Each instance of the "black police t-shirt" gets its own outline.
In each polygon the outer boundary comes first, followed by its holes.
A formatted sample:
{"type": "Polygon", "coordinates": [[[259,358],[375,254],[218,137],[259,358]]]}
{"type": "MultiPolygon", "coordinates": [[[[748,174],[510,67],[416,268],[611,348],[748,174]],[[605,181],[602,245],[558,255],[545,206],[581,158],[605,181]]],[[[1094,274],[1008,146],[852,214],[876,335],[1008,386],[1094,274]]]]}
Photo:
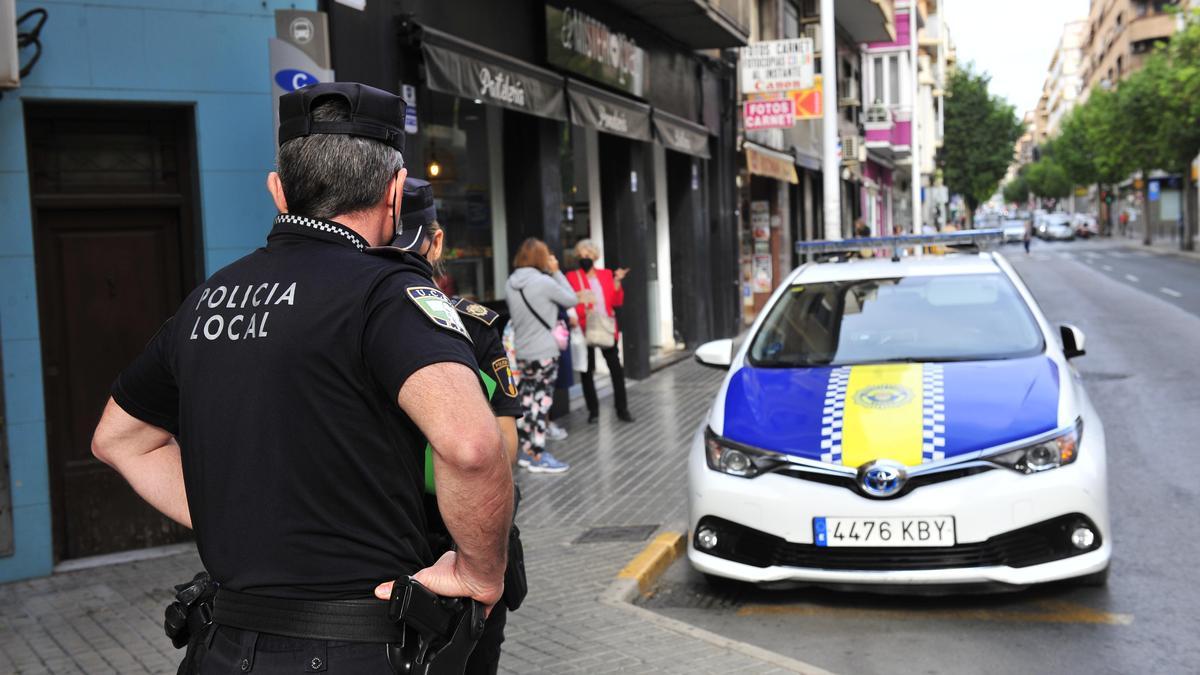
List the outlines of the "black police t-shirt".
{"type": "Polygon", "coordinates": [[[278,597],[333,599],[369,597],[377,584],[431,564],[421,499],[424,437],[396,403],[399,390],[409,376],[432,363],[455,362],[476,370],[472,347],[461,321],[429,280],[427,266],[415,259],[409,264],[361,254],[366,241],[334,222],[280,215],[266,246],[221,270],[195,290],[113,385],[114,400],[131,415],[175,433],[180,443],[190,511],[202,560],[214,579],[234,590],[278,597]]]}
{"type": "Polygon", "coordinates": [[[499,334],[495,328],[483,322],[464,316],[463,322],[471,338],[478,367],[482,373],[496,382],[496,387],[490,401],[493,412],[496,416],[513,417],[521,418],[524,413],[508,359],[499,334]]]}

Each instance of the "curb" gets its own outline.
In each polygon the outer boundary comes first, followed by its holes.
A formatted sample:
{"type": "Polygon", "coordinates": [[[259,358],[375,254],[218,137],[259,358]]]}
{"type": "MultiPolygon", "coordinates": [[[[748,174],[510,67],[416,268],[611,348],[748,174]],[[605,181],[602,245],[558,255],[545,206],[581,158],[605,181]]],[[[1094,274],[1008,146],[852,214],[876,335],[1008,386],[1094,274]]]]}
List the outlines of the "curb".
{"type": "Polygon", "coordinates": [[[599,598],[602,603],[635,614],[639,619],[684,636],[700,640],[729,651],[736,652],[768,666],[804,675],[834,675],[829,671],[748,643],[728,638],[679,620],[663,616],[632,603],[638,596],[645,596],[669,566],[686,552],[685,534],[675,531],[667,531],[660,534],[627,565],[599,598]]]}
{"type": "Polygon", "coordinates": [[[668,531],[659,534],[654,540],[623,568],[618,575],[618,579],[632,580],[640,593],[644,595],[648,594],[653,585],[672,563],[682,555],[686,547],[684,536],[681,532],[668,531]]]}

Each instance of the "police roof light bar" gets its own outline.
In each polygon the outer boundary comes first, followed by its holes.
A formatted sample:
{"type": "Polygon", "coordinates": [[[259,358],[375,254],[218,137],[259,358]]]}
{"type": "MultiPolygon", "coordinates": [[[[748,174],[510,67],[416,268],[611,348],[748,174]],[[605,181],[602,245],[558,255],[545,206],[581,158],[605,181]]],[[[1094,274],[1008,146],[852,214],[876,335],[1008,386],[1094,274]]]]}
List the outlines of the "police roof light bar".
{"type": "Polygon", "coordinates": [[[825,240],[796,243],[795,247],[798,254],[821,254],[851,252],[866,249],[891,248],[896,254],[903,248],[936,245],[974,245],[982,248],[987,244],[1000,244],[1003,240],[1003,229],[985,229],[927,234],[862,238],[839,240],[825,240]]]}

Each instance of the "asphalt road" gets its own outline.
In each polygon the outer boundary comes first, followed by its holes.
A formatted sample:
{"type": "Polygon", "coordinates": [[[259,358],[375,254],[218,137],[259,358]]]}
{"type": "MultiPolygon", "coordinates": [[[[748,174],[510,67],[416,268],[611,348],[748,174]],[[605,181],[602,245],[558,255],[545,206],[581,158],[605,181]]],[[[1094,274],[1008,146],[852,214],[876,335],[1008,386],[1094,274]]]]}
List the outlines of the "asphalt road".
{"type": "Polygon", "coordinates": [[[656,594],[642,604],[653,611],[840,673],[1200,673],[1200,553],[1200,451],[1200,262],[1102,242],[1036,243],[1031,256],[1012,246],[1005,250],[1052,322],[1073,322],[1086,333],[1088,354],[1075,362],[1104,421],[1107,436],[1115,553],[1109,584],[1105,589],[1050,585],[1007,594],[939,597],[887,596],[810,589],[768,592],[737,584],[713,587],[680,560],[663,576],[656,594]]]}

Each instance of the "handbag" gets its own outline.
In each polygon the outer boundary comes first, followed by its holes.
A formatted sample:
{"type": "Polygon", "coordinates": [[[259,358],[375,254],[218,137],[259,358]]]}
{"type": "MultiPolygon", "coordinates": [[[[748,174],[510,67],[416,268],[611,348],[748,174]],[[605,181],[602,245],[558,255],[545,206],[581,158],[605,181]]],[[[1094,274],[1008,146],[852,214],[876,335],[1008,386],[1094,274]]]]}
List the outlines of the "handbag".
{"type": "Polygon", "coordinates": [[[589,348],[583,333],[578,327],[570,328],[570,346],[573,369],[578,372],[587,372],[587,366],[588,352],[589,348]]]}
{"type": "Polygon", "coordinates": [[[553,327],[540,316],[528,301],[523,289],[519,289],[519,293],[523,301],[533,316],[551,333],[554,338],[559,351],[563,351],[568,347],[569,337],[569,331],[567,325],[559,319],[553,327]]]}
{"type": "MultiPolygon", "coordinates": [[[[587,345],[603,348],[612,348],[616,342],[616,321],[614,317],[596,310],[594,305],[588,305],[585,317],[585,337],[587,345]]],[[[589,288],[585,284],[586,280],[580,272],[580,288],[589,288]]]]}

